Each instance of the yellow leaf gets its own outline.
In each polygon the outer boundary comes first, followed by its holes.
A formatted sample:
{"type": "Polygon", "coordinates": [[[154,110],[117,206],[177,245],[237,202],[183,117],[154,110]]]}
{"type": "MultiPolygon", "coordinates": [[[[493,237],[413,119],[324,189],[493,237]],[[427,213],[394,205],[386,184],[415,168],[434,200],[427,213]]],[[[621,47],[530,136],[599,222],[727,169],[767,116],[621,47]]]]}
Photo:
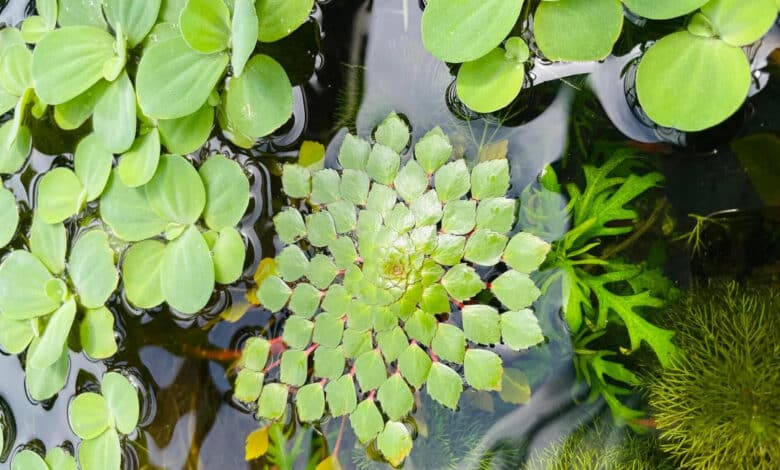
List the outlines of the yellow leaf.
{"type": "Polygon", "coordinates": [[[230,323],[234,323],[240,320],[246,313],[249,309],[251,305],[247,302],[240,301],[233,304],[219,315],[220,318],[230,323]]]}
{"type": "Polygon", "coordinates": [[[272,258],[265,258],[261,260],[261,261],[253,277],[254,281],[258,286],[268,277],[272,275],[276,274],[275,264],[275,260],[272,258]]]}
{"type": "Polygon", "coordinates": [[[507,159],[508,150],[508,140],[500,140],[500,141],[488,144],[482,146],[479,153],[478,162],[483,162],[493,160],[507,159]]]}
{"type": "Polygon", "coordinates": [[[269,444],[268,427],[264,427],[256,430],[249,435],[246,440],[245,455],[245,460],[250,461],[259,458],[266,454],[269,444]]]}
{"type": "Polygon", "coordinates": [[[317,465],[315,470],[341,470],[342,468],[336,456],[332,455],[322,461],[317,465]]]}
{"type": "Polygon", "coordinates": [[[299,152],[298,164],[311,170],[315,170],[324,168],[324,161],[326,150],[324,146],[321,143],[312,141],[304,141],[299,152]]]}
{"type": "Polygon", "coordinates": [[[245,297],[248,302],[254,305],[260,305],[260,301],[257,297],[257,288],[255,287],[256,288],[252,288],[246,293],[245,297]]]}
{"type": "Polygon", "coordinates": [[[526,374],[520,370],[512,368],[505,368],[502,380],[502,389],[499,393],[500,398],[505,402],[519,405],[527,403],[531,397],[531,388],[526,374]]]}

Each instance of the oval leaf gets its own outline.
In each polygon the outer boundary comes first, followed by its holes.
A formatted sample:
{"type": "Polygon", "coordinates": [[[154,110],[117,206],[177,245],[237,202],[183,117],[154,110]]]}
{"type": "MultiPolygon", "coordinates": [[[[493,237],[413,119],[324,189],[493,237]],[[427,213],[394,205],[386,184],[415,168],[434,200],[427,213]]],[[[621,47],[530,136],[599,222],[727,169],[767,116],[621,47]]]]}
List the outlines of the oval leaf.
{"type": "Polygon", "coordinates": [[[158,121],[158,127],[161,141],[169,153],[182,154],[186,154],[194,152],[204,145],[208,139],[212,131],[214,120],[214,108],[206,102],[199,110],[192,114],[176,119],[158,121]]]}
{"type": "Polygon", "coordinates": [[[500,109],[511,103],[518,95],[523,85],[525,77],[524,65],[515,61],[507,59],[505,49],[497,48],[477,60],[463,64],[459,70],[456,84],[458,96],[469,108],[481,113],[489,113],[500,109]]]}
{"type": "Polygon", "coordinates": [[[107,403],[108,408],[114,420],[115,427],[118,432],[122,434],[129,434],[134,430],[138,423],[140,410],[138,391],[125,376],[116,372],[107,372],[102,379],[101,392],[107,403]]]}
{"type": "Polygon", "coordinates": [[[204,185],[198,173],[188,161],[181,156],[171,155],[161,156],[157,170],[153,178],[144,188],[150,206],[162,217],[170,221],[185,225],[193,224],[198,220],[206,204],[206,194],[204,185]]]}
{"type": "Polygon", "coordinates": [[[99,137],[106,149],[114,153],[121,153],[129,149],[134,142],[136,131],[136,99],[135,90],[127,74],[124,70],[115,81],[111,83],[96,103],[93,116],[93,126],[95,134],[99,137]]]}
{"type": "Polygon", "coordinates": [[[65,168],[57,168],[45,174],[39,183],[37,198],[38,205],[37,209],[41,217],[46,223],[55,224],[62,222],[79,212],[86,198],[86,193],[81,182],[74,172],[65,168]]]}
{"type": "Polygon", "coordinates": [[[76,314],[76,305],[75,300],[71,299],[52,314],[42,336],[41,336],[36,348],[29,353],[28,358],[28,362],[31,367],[41,369],[45,368],[55,363],[60,357],[65,346],[72,325],[76,314]]]}
{"type": "Polygon", "coordinates": [[[128,45],[131,49],[140,44],[153,27],[157,19],[161,4],[161,0],[146,0],[142,2],[135,0],[103,0],[103,9],[107,20],[114,30],[117,30],[120,23],[127,40],[128,45]]]}
{"type": "Polygon", "coordinates": [[[68,271],[79,296],[80,304],[87,308],[99,308],[105,303],[116,288],[118,281],[118,275],[114,262],[114,253],[109,244],[107,234],[101,230],[92,230],[81,236],[73,247],[69,258],[68,271]]]}
{"type": "Polygon", "coordinates": [[[235,282],[242,275],[245,258],[245,246],[244,241],[238,231],[231,227],[220,230],[219,236],[212,249],[215,275],[216,282],[222,284],[229,284],[235,282]]]}
{"type": "Polygon", "coordinates": [[[314,5],[314,0],[257,0],[256,4],[259,21],[259,40],[263,42],[274,42],[289,35],[302,24],[303,24],[308,17],[314,5]]]}
{"type": "Polygon", "coordinates": [[[121,463],[121,445],[116,431],[112,429],[108,429],[97,438],[84,441],[80,445],[78,453],[79,461],[82,470],[119,470],[121,463]]]}
{"type": "Polygon", "coordinates": [[[162,233],[165,229],[169,222],[160,217],[151,207],[146,197],[144,188],[129,188],[122,181],[116,169],[110,177],[106,190],[101,199],[100,211],[101,217],[111,228],[116,236],[126,241],[137,241],[146,239],[162,233]]]}
{"type": "Polygon", "coordinates": [[[121,157],[118,167],[118,174],[124,184],[131,188],[141,186],[149,182],[156,172],[160,158],[160,134],[155,127],[147,134],[137,137],[128,151],[121,157]]]}
{"type": "Polygon", "coordinates": [[[0,249],[9,243],[15,234],[17,229],[19,218],[15,195],[0,185],[0,220],[4,221],[0,227],[0,249]]]}
{"type": "Polygon", "coordinates": [[[79,394],[72,402],[69,407],[68,416],[71,428],[76,435],[85,440],[91,440],[101,435],[111,424],[111,417],[109,408],[106,399],[99,394],[91,392],[79,394]]]}
{"type": "Polygon", "coordinates": [[[634,13],[639,16],[650,19],[670,19],[685,15],[697,9],[708,2],[708,0],[623,0],[626,6],[634,13]]]}
{"type": "Polygon", "coordinates": [[[213,230],[219,230],[237,225],[246,211],[249,201],[249,182],[240,165],[234,161],[220,155],[215,155],[206,160],[198,171],[205,187],[207,201],[203,215],[206,225],[213,230]]]}
{"type": "Polygon", "coordinates": [[[87,310],[79,328],[80,334],[80,341],[85,353],[92,359],[105,359],[115,354],[117,350],[117,345],[114,333],[114,317],[108,309],[101,307],[101,308],[87,310]]]}
{"type": "Polygon", "coordinates": [[[57,309],[61,302],[51,299],[46,293],[46,284],[54,279],[44,265],[33,255],[25,251],[13,251],[0,266],[0,310],[3,315],[13,320],[25,320],[49,314],[57,309]]]}
{"type": "Polygon", "coordinates": [[[230,19],[230,12],[226,4],[221,0],[188,0],[180,15],[179,20],[182,36],[189,46],[196,51],[205,54],[220,52],[226,49],[230,41],[231,24],[230,19]]]}
{"type": "Polygon", "coordinates": [[[74,155],[74,169],[76,175],[83,185],[86,192],[86,200],[91,201],[99,197],[103,192],[110,176],[113,163],[113,153],[107,149],[100,138],[94,134],[90,134],[79,142],[74,155]]]}
{"type": "Polygon", "coordinates": [[[622,30],[623,20],[623,7],[620,0],[558,0],[556,1],[542,1],[534,16],[534,28],[535,38],[543,54],[549,59],[555,61],[590,61],[603,59],[609,55],[622,30]]]}
{"type": "Polygon", "coordinates": [[[188,314],[195,314],[206,305],[211,296],[214,286],[215,278],[214,267],[208,245],[195,227],[189,226],[180,237],[168,245],[163,256],[160,274],[162,291],[166,300],[170,306],[183,313],[188,314]]]}

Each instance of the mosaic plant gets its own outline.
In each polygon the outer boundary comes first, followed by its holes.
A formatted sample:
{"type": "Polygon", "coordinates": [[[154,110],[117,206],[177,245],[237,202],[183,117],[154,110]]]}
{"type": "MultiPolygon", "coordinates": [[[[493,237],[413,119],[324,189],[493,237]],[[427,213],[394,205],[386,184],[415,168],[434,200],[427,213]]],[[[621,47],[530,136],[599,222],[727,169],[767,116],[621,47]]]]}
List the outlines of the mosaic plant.
{"type": "Polygon", "coordinates": [[[403,420],[414,408],[414,392],[424,389],[435,401],[455,410],[465,385],[477,390],[500,390],[502,381],[502,358],[489,347],[500,344],[517,351],[528,348],[544,340],[531,306],[541,293],[528,274],[538,269],[551,245],[528,233],[513,233],[516,200],[506,197],[511,182],[507,159],[479,162],[471,168],[463,158],[455,158],[448,138],[436,128],[414,144],[413,156],[403,157],[411,140],[408,126],[393,113],[374,132],[375,145],[348,134],[339,151],[340,169],[312,169],[294,164],[285,164],[281,183],[291,205],[273,217],[277,235],[284,245],[257,291],[257,299],[268,311],[285,313],[283,335],[276,339],[252,338],[246,343],[236,384],[236,398],[256,404],[258,416],[274,421],[283,418],[291,396],[300,421],[319,421],[327,412],[331,417],[347,416],[360,442],[373,441],[390,464],[399,465],[412,449],[412,435],[403,420]]]}

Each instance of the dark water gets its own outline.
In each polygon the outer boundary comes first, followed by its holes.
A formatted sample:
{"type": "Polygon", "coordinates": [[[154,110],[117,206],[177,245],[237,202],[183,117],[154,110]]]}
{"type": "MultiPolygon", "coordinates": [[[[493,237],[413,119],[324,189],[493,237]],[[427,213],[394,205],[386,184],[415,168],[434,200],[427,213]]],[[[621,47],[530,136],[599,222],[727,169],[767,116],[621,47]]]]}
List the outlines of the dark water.
{"type": "MultiPolygon", "coordinates": [[[[682,287],[696,276],[758,277],[773,280],[779,250],[774,237],[780,227],[780,216],[771,208],[780,204],[780,187],[760,181],[771,176],[754,154],[735,152],[729,144],[736,137],[780,130],[780,78],[769,73],[757,74],[752,98],[734,118],[713,132],[687,136],[648,126],[626,96],[632,85],[621,77],[638,51],[627,51],[600,64],[564,65],[537,64],[528,74],[536,86],[516,103],[517,116],[473,117],[453,100],[453,77],[446,65],[426,53],[419,38],[420,8],[416,0],[332,1],[319,2],[312,19],[285,43],[265,51],[280,58],[295,85],[295,110],[292,122],[249,152],[239,152],[215,136],[195,159],[220,151],[236,156],[250,174],[253,201],[240,226],[250,245],[244,279],[233,286],[216,291],[207,309],[195,319],[176,318],[166,310],[135,311],[117,294],[109,306],[115,315],[120,338],[119,354],[105,362],[91,362],[72,352],[69,382],[59,396],[47,403],[33,403],[26,395],[20,358],[0,354],[0,397],[11,407],[15,426],[14,447],[33,442],[51,448],[68,441],[75,447],[78,441],[67,426],[67,403],[78,391],[91,387],[106,369],[125,369],[145,392],[140,427],[125,445],[125,468],[208,469],[266,468],[263,461],[244,462],[244,439],[259,423],[231,398],[230,355],[249,335],[279,331],[267,311],[253,307],[236,323],[214,321],[228,308],[241,306],[260,259],[275,254],[270,217],[279,206],[279,162],[296,158],[301,141],[338,142],[345,125],[365,135],[392,110],[401,113],[410,120],[416,139],[433,126],[440,126],[472,156],[479,145],[506,140],[512,166],[514,197],[552,161],[582,162],[597,139],[632,140],[659,154],[667,181],[665,196],[679,224],[688,224],[684,214],[718,214],[732,230],[708,228],[702,234],[707,250],[692,259],[683,250],[669,257],[669,273],[682,287]]],[[[506,362],[528,372],[535,392],[528,406],[514,407],[495,399],[467,396],[457,417],[440,417],[424,402],[416,414],[434,430],[449,430],[448,441],[434,441],[422,429],[406,468],[434,467],[454,454],[462,457],[480,441],[487,446],[509,441],[492,468],[517,468],[521,441],[537,447],[569,431],[580,416],[597,413],[602,405],[578,406],[572,399],[571,347],[543,346],[528,354],[505,357],[506,362]],[[534,366],[545,361],[545,370],[534,366]]],[[[29,208],[39,174],[54,165],[69,165],[68,139],[58,135],[35,143],[57,158],[35,151],[27,170],[5,182],[29,208]]],[[[304,451],[294,468],[304,468],[310,454],[321,452],[314,436],[322,432],[331,445],[340,422],[325,422],[320,430],[298,429],[304,451]]],[[[365,452],[347,436],[339,458],[345,468],[381,468],[358,455],[365,452]]],[[[31,8],[25,0],[0,1],[0,23],[17,24],[31,8]]],[[[755,57],[764,57],[780,43],[777,26],[755,57]]],[[[537,309],[539,316],[555,316],[560,306],[550,299],[537,309]]],[[[327,159],[334,162],[336,145],[329,146],[327,159]]]]}

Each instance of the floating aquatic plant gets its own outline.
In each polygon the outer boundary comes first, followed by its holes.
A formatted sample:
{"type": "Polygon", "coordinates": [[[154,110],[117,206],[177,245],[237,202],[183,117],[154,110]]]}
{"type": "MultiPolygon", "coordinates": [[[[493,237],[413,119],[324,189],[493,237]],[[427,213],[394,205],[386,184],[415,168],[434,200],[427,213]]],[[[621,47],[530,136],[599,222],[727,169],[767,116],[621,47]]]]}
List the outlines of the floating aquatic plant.
{"type": "Polygon", "coordinates": [[[658,370],[648,381],[647,387],[649,402],[660,437],[661,447],[683,467],[697,469],[722,468],[740,468],[765,469],[776,468],[780,457],[780,371],[780,349],[776,340],[780,334],[780,298],[774,288],[714,282],[695,287],[679,302],[669,306],[665,314],[666,326],[676,330],[675,340],[681,353],[668,366],[658,370]]]}
{"type": "Polygon", "coordinates": [[[61,447],[56,447],[46,454],[45,459],[31,449],[24,449],[15,455],[11,464],[11,470],[76,470],[77,466],[74,457],[61,447]]]}
{"type": "Polygon", "coordinates": [[[140,409],[138,391],[126,377],[116,372],[108,372],[102,377],[100,393],[88,392],[77,395],[70,404],[68,412],[69,424],[74,433],[82,440],[78,452],[79,465],[82,470],[120,470],[122,458],[120,436],[132,433],[138,424],[140,409]]]}
{"type": "Polygon", "coordinates": [[[282,419],[291,394],[300,421],[319,421],[327,411],[332,417],[347,416],[360,442],[373,441],[387,460],[397,466],[410,452],[413,438],[402,421],[414,408],[414,391],[424,388],[434,400],[452,409],[457,408],[464,381],[475,390],[500,390],[503,370],[502,358],[484,346],[502,343],[513,350],[526,349],[544,340],[530,305],[541,295],[529,274],[537,269],[549,250],[549,244],[529,233],[513,233],[516,201],[505,196],[509,188],[509,165],[505,159],[480,162],[470,169],[463,158],[455,158],[448,138],[436,128],[415,144],[413,157],[401,159],[411,137],[407,125],[393,113],[375,130],[375,145],[348,134],[339,150],[340,169],[311,170],[300,165],[286,164],[282,176],[284,193],[292,200],[305,200],[306,214],[296,202],[273,217],[278,239],[285,245],[258,286],[256,297],[267,310],[289,312],[280,339],[252,338],[246,343],[236,383],[236,397],[243,402],[256,402],[258,416],[272,420],[282,419]],[[269,361],[270,353],[280,353],[278,361],[269,361]],[[271,375],[278,363],[279,376],[271,375]]]}

